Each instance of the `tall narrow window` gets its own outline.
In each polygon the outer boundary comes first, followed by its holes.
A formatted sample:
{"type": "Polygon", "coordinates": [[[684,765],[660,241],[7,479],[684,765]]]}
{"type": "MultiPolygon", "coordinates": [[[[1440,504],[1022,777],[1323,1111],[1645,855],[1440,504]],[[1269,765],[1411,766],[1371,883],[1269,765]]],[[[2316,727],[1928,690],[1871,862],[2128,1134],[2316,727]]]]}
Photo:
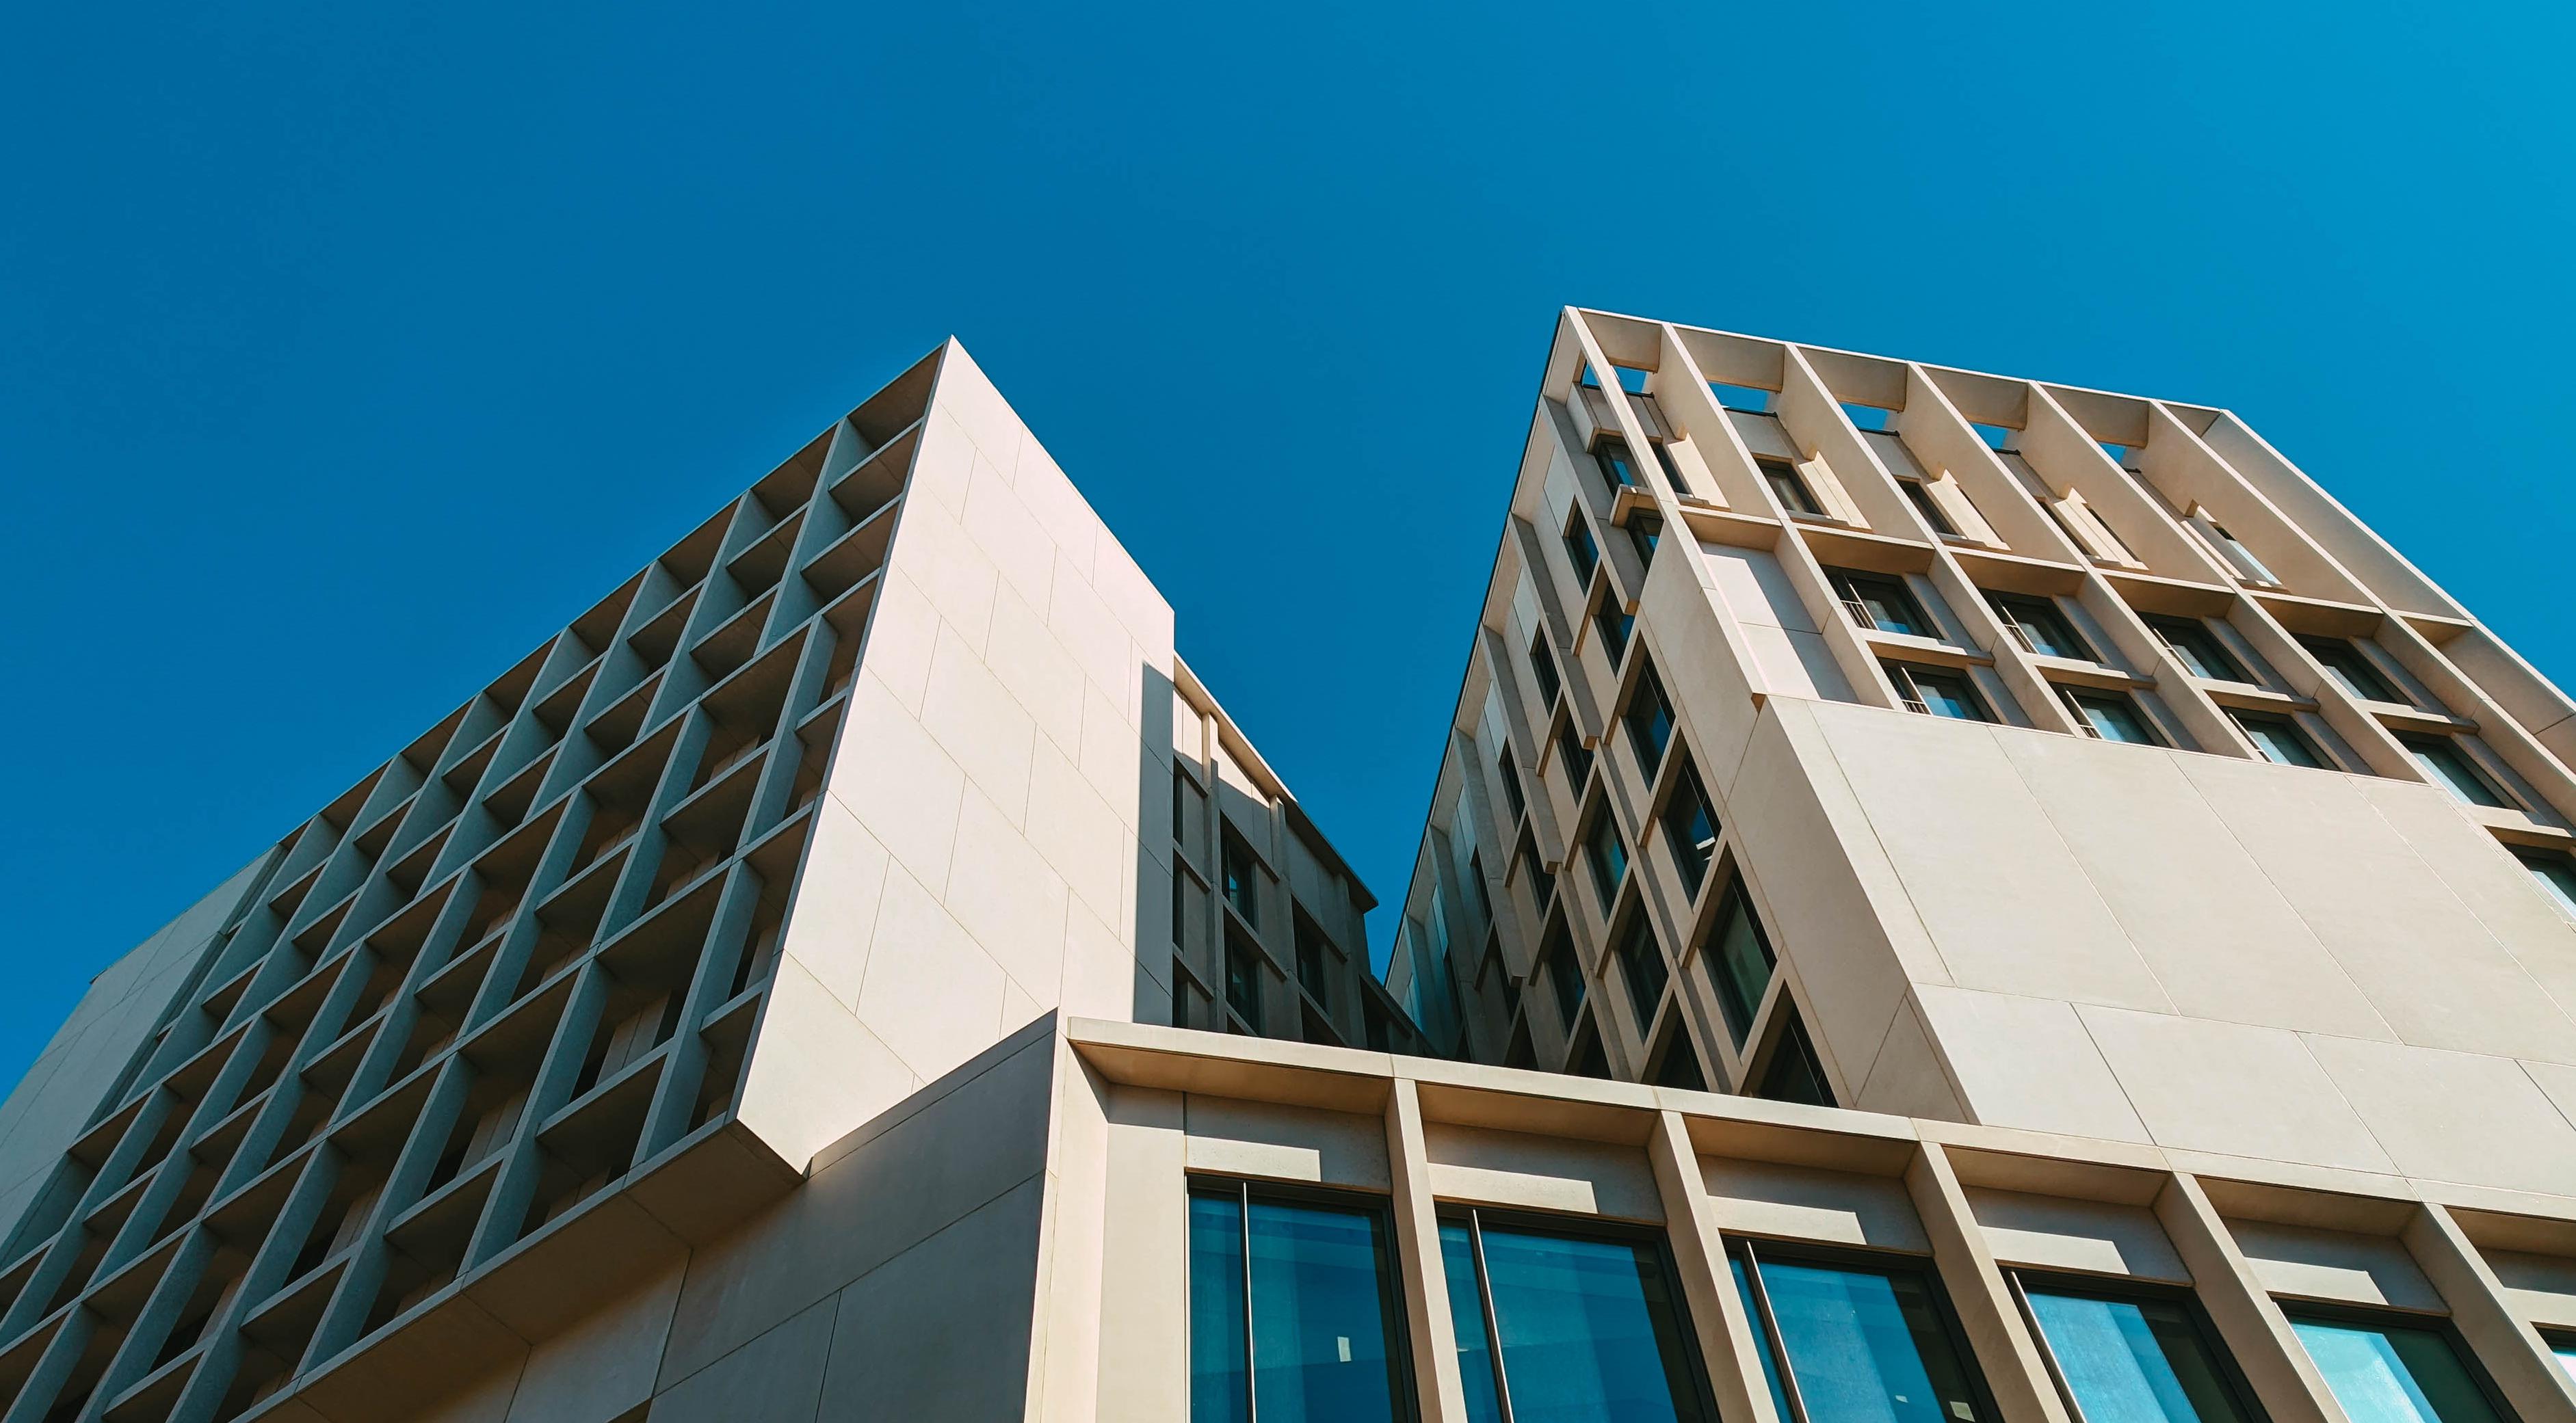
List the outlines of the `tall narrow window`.
{"type": "Polygon", "coordinates": [[[1464,876],[1466,898],[1480,924],[1490,925],[1493,920],[1492,904],[1481,861],[1481,850],[1473,850],[1470,855],[1464,876]]]}
{"type": "Polygon", "coordinates": [[[1774,1100],[1831,1107],[1836,1105],[1819,1058],[1799,1017],[1785,1002],[1777,1015],[1783,1018],[1778,1040],[1753,1095],[1774,1100]]]}
{"type": "Polygon", "coordinates": [[[1540,860],[1533,837],[1525,833],[1517,852],[1522,874],[1528,880],[1535,905],[1542,910],[1546,909],[1553,899],[1555,890],[1554,877],[1540,860]]]}
{"type": "Polygon", "coordinates": [[[1638,906],[1614,936],[1613,948],[1629,990],[1641,1037],[1651,1030],[1669,975],[1666,960],[1646,921],[1642,906],[1638,906]]]}
{"type": "Polygon", "coordinates": [[[2432,782],[2440,786],[2464,804],[2493,808],[2509,808],[2512,802],[2454,738],[2443,736],[2407,733],[2396,738],[2432,782]]]}
{"type": "Polygon", "coordinates": [[[1621,664],[1634,624],[1634,619],[1618,601],[1614,592],[1612,596],[1604,599],[1594,614],[1594,623],[1601,635],[1606,655],[1613,668],[1621,664]]]}
{"type": "Polygon", "coordinates": [[[2264,713],[2232,711],[2230,715],[2261,756],[2277,764],[2315,768],[2329,768],[2324,755],[2299,727],[2287,717],[2264,713]]]}
{"type": "Polygon", "coordinates": [[[2289,1310],[2291,1326],[2352,1423],[2499,1423],[2504,1415],[2445,1330],[2325,1311],[2289,1310]]]}
{"type": "Polygon", "coordinates": [[[1259,964],[1259,951],[1237,933],[1230,931],[1227,937],[1225,951],[1225,989],[1228,1005],[1254,1033],[1259,1033],[1263,1027],[1261,970],[1259,964]]]}
{"type": "Polygon", "coordinates": [[[1248,927],[1259,930],[1259,871],[1249,849],[1230,827],[1224,831],[1221,852],[1222,894],[1248,927]]]}
{"type": "Polygon", "coordinates": [[[2206,624],[2197,619],[2159,616],[2145,618],[2146,623],[2191,675],[2204,679],[2252,685],[2253,681],[2206,624]]]}
{"type": "Polygon", "coordinates": [[[1684,877],[1686,889],[1695,896],[1710,864],[1719,830],[1716,814],[1693,764],[1685,758],[1661,817],[1668,847],[1684,877]]]}
{"type": "Polygon", "coordinates": [[[2402,704],[2412,704],[2386,678],[2359,646],[2343,639],[2302,635],[2297,640],[2321,665],[2330,677],[2349,695],[2362,700],[2402,704]]]}
{"type": "Polygon", "coordinates": [[[1526,813],[1526,794],[1521,782],[1514,755],[1510,747],[1506,746],[1497,755],[1497,772],[1512,822],[1517,823],[1526,813]]]}
{"type": "Polygon", "coordinates": [[[1825,572],[1846,610],[1858,626],[1883,632],[1925,637],[1934,636],[1933,625],[1902,579],[1893,576],[1831,567],[1825,572]]]}
{"type": "Polygon", "coordinates": [[[1803,478],[1792,463],[1774,458],[1756,457],[1757,468],[1786,512],[1794,516],[1820,517],[1824,513],[1803,478]]]}
{"type": "Polygon", "coordinates": [[[1604,479],[1614,488],[1635,487],[1641,484],[1633,457],[1622,439],[1614,435],[1603,434],[1597,437],[1591,452],[1604,479]]]}
{"type": "Polygon", "coordinates": [[[1672,733],[1674,716],[1670,701],[1651,661],[1642,658],[1638,678],[1630,697],[1623,719],[1629,732],[1632,748],[1646,782],[1654,780],[1672,733]]]}
{"type": "Polygon", "coordinates": [[[1541,944],[1540,961],[1549,979],[1559,1007],[1561,1022],[1570,1038],[1574,1030],[1586,993],[1585,982],[1564,920],[1560,918],[1551,924],[1541,944]]]}
{"type": "Polygon", "coordinates": [[[1598,548],[1584,515],[1579,509],[1570,512],[1561,538],[1574,572],[1577,587],[1588,586],[1599,563],[1598,548]]]}
{"type": "Polygon", "coordinates": [[[2280,581],[2246,546],[2202,508],[2195,505],[2185,519],[2217,555],[2244,581],[2280,586],[2280,581]]]}
{"type": "Polygon", "coordinates": [[[2539,887],[2566,916],[2576,920],[2576,861],[2562,853],[2536,849],[2519,849],[2514,852],[2539,887]]]}
{"type": "Polygon", "coordinates": [[[1386,1225],[1378,1209],[1320,1194],[1277,1195],[1237,1182],[1197,1181],[1191,1187],[1189,1206],[1189,1329],[1191,1423],[1250,1423],[1254,1418],[1302,1423],[1396,1423],[1413,1415],[1386,1225]]]}
{"type": "Polygon", "coordinates": [[[2010,594],[1991,594],[1988,599],[2005,625],[2026,650],[2038,655],[2085,661],[2099,661],[2091,645],[2078,635],[2052,599],[2010,594]]]}
{"type": "Polygon", "coordinates": [[[1650,448],[1673,491],[1681,495],[1690,495],[1691,486],[1679,468],[1667,445],[1660,441],[1650,442],[1650,448]]]}
{"type": "Polygon", "coordinates": [[[2015,1278],[2053,1370],[2078,1419],[2106,1423],[2248,1423],[2261,1415],[2249,1408],[2217,1342],[2188,1295],[2109,1290],[2031,1277],[2015,1278]]]}
{"type": "Polygon", "coordinates": [[[1554,659],[1547,642],[1546,633],[1542,630],[1533,636],[1528,648],[1528,656],[1542,708],[1552,707],[1558,698],[1561,685],[1554,659]]]}
{"type": "Polygon", "coordinates": [[[1961,537],[1961,531],[1947,513],[1939,505],[1924,482],[1916,479],[1900,477],[1898,483],[1909,501],[1935,534],[1943,538],[1961,537]]]}
{"type": "Polygon", "coordinates": [[[1817,1423],[1999,1423],[1968,1361],[1971,1356],[1935,1277],[1911,1263],[1857,1252],[1811,1252],[1738,1238],[1728,1244],[1741,1290],[1751,1301],[1776,1399],[1789,1403],[1789,1417],[1817,1423]]]}
{"type": "Polygon", "coordinates": [[[1297,969],[1300,982],[1317,1004],[1329,1012],[1331,1008],[1331,977],[1329,966],[1335,956],[1325,935],[1303,911],[1296,911],[1293,923],[1297,969]]]}
{"type": "Polygon", "coordinates": [[[1605,804],[1595,816],[1584,837],[1586,858],[1606,916],[1612,906],[1627,869],[1627,852],[1613,815],[1605,804]]]}
{"type": "Polygon", "coordinates": [[[1654,1058],[1646,1079],[1656,1085],[1695,1090],[1706,1090],[1706,1078],[1688,1032],[1678,1014],[1667,1032],[1663,1049],[1654,1058]]]}
{"type": "Polygon", "coordinates": [[[2151,745],[2163,744],[2131,697],[2124,693],[2086,688],[2060,687],[2059,691],[2081,728],[2089,734],[2102,740],[2151,745]]]}
{"type": "Polygon", "coordinates": [[[1721,1009],[1734,1040],[1741,1045],[1750,1029],[1777,960],[1740,880],[1729,884],[1716,910],[1705,944],[1704,955],[1717,988],[1721,1009]]]}
{"type": "Polygon", "coordinates": [[[1712,1423],[1717,1416],[1702,1380],[1679,1285],[1659,1243],[1645,1237],[1551,1231],[1469,1210],[1442,1218],[1440,1238],[1456,1343],[1471,1423],[1712,1423]]]}
{"type": "Polygon", "coordinates": [[[1590,775],[1593,759],[1592,753],[1584,744],[1572,721],[1569,717],[1560,727],[1558,738],[1558,756],[1565,766],[1571,792],[1578,799],[1590,775]]]}
{"type": "Polygon", "coordinates": [[[1991,722],[1996,720],[1964,671],[1911,663],[1890,661],[1883,663],[1899,699],[1906,709],[1921,714],[1966,721],[1991,722]]]}
{"type": "Polygon", "coordinates": [[[1641,565],[1650,565],[1661,536],[1663,523],[1658,515],[1634,509],[1629,515],[1623,526],[1641,565]]]}

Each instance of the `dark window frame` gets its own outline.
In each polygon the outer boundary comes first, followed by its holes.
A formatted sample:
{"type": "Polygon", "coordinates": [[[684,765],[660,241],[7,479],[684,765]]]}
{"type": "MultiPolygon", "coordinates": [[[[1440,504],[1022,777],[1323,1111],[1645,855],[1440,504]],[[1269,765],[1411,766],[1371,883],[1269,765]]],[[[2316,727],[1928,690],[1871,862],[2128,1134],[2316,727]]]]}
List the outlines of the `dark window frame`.
{"type": "Polygon", "coordinates": [[[1981,1423],[1999,1423],[2005,1416],[1997,1403],[1935,1260],[1928,1256],[1862,1246],[1838,1246],[1820,1242],[1783,1240],[1725,1232],[1719,1237],[1723,1256],[1743,1265],[1747,1291],[1754,1301],[1752,1324],[1756,1344],[1773,1367],[1772,1377],[1789,1403],[1792,1416],[1781,1423],[1810,1423],[1785,1341],[1781,1336],[1760,1269],[1765,1258],[1788,1264],[1884,1275],[1907,1274],[1921,1282],[1943,1336],[1959,1366],[1981,1423]]]}
{"type": "Polygon", "coordinates": [[[2141,616],[2149,630],[2184,667],[2185,671],[2203,680],[2225,682],[2235,685],[2262,686],[2243,662],[2210,627],[2206,619],[2176,615],[2148,614],[2141,616]],[[2205,670],[2195,671],[2195,664],[2209,662],[2213,656],[2232,676],[2218,675],[2205,670]],[[2176,640],[2177,633],[2186,641],[2201,645],[2187,648],[2176,640]]]}
{"type": "MultiPolygon", "coordinates": [[[[2295,1325],[2302,1317],[2322,1323],[2368,1328],[2411,1329],[2439,1336],[2501,1423],[2516,1423],[2520,1416],[2449,1315],[2426,1314],[2402,1309],[2377,1308],[2324,1301],[2275,1297],[2274,1302],[2288,1323],[2295,1325]]],[[[2326,1381],[2328,1398],[2334,1398],[2330,1381],[2326,1381]]],[[[2305,1342],[2296,1338],[2292,1339],[2305,1353],[2305,1342]]]]}
{"type": "Polygon", "coordinates": [[[1938,640],[1941,630],[1903,575],[1879,573],[1867,570],[1828,566],[1823,570],[1846,616],[1865,631],[1938,640]],[[1867,599],[1862,596],[1863,589],[1877,589],[1905,615],[1912,626],[1897,628],[1882,627],[1874,615],[1867,614],[1867,599]]]}
{"type": "Polygon", "coordinates": [[[1989,591],[1986,599],[2006,629],[2031,654],[2100,664],[2103,660],[2093,644],[2064,612],[2053,598],[2027,594],[1989,591]],[[2063,635],[2059,639],[2075,650],[2069,652],[2045,652],[2038,648],[2023,620],[2026,616],[2040,623],[2046,631],[2063,635]]]}
{"type": "Polygon", "coordinates": [[[2215,1364],[2223,1386],[2247,1423],[2269,1423],[2268,1415],[2255,1391],[2193,1288],[2126,1277],[2084,1275],[2007,1266],[2002,1271],[2021,1317],[2039,1350],[2045,1369],[2068,1408],[2070,1418],[2080,1420],[2084,1416],[2030,1300],[2028,1291],[2035,1286],[2043,1293],[2108,1301],[2156,1302],[2178,1306],[2196,1338],[2215,1364]]]}
{"type": "Polygon", "coordinates": [[[1416,1396],[1409,1309],[1402,1283],[1405,1270],[1402,1247],[1396,1237],[1392,1198],[1363,1191],[1269,1181],[1194,1171],[1185,1173],[1183,1355],[1185,1363],[1193,1357],[1190,1338],[1196,1312],[1187,1297],[1187,1263],[1190,1250],[1187,1198],[1235,1199],[1241,1210],[1237,1230],[1245,1252],[1244,1334],[1244,1376],[1248,1411],[1257,1418],[1258,1381],[1254,1365],[1254,1303],[1250,1289],[1250,1206],[1256,1199],[1341,1211],[1370,1217],[1377,1227],[1379,1308],[1386,1333],[1390,1399],[1402,1423],[1419,1423],[1422,1413],[1416,1396]]]}
{"type": "Polygon", "coordinates": [[[1972,674],[1965,669],[1893,658],[1881,658],[1881,663],[1905,711],[1938,719],[1968,721],[1993,725],[2005,724],[1993,705],[1978,687],[1972,674]],[[1917,678],[1926,674],[1955,681],[1964,695],[1963,699],[1978,715],[1972,718],[1957,718],[1934,710],[1915,684],[1917,678]]]}
{"type": "Polygon", "coordinates": [[[2118,744],[2115,738],[2102,735],[2082,709],[2081,702],[2087,697],[2117,700],[2146,736],[2145,742],[2125,743],[2170,747],[2171,743],[2160,726],[2149,716],[2134,694],[2127,691],[2053,683],[2053,688],[2077,723],[2080,732],[2092,739],[2118,744]]]}
{"type": "Polygon", "coordinates": [[[1569,559],[1577,589],[1588,588],[1601,564],[1600,549],[1580,506],[1569,510],[1566,524],[1560,532],[1560,541],[1569,559]]]}

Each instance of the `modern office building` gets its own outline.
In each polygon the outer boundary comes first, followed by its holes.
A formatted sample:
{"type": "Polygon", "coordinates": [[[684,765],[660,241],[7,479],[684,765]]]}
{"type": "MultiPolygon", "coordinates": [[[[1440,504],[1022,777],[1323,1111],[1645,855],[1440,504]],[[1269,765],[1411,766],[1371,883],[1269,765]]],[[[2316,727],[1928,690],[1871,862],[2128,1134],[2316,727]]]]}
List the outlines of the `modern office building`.
{"type": "Polygon", "coordinates": [[[572,627],[109,971],[0,1114],[0,1422],[862,1420],[1184,1423],[2573,1423],[2576,1313],[2576,935],[2559,900],[2575,707],[2225,412],[1569,311],[1559,325],[1387,979],[1363,972],[1367,892],[1174,654],[1171,611],[953,343],[879,394],[572,627]]]}

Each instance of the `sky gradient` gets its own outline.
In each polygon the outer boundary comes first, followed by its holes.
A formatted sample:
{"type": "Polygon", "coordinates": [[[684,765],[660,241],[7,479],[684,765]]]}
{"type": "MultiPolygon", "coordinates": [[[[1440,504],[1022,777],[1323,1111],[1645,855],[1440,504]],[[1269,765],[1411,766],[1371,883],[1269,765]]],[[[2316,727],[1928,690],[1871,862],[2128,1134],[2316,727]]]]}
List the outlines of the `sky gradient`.
{"type": "Polygon", "coordinates": [[[1567,303],[2233,408],[2562,683],[2576,677],[2576,638],[2557,579],[2576,537],[2565,459],[2576,141],[2560,60],[2576,32],[2565,7],[2342,7],[2326,19],[2243,7],[1489,6],[1447,14],[1347,4],[1065,12],[997,6],[110,4],[19,8],[0,54],[0,493],[5,493],[0,783],[0,1079],[14,1081],[98,970],[503,669],[945,334],[959,335],[1178,609],[1180,648],[1381,896],[1401,894],[1556,309],[1567,303]]]}

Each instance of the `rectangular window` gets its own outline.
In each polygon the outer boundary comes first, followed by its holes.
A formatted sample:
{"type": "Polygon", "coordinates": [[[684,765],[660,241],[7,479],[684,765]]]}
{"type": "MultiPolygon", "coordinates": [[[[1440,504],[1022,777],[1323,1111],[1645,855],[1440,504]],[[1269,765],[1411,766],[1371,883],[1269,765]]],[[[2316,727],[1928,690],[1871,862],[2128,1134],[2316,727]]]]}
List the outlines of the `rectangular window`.
{"type": "Polygon", "coordinates": [[[1614,596],[1605,599],[1594,614],[1594,623],[1602,638],[1607,658],[1614,668],[1621,664],[1635,620],[1618,602],[1614,596]]]}
{"type": "Polygon", "coordinates": [[[1569,1038],[1574,1031],[1586,993],[1585,983],[1565,922],[1561,918],[1551,924],[1541,944],[1540,960],[1557,1000],[1561,1021],[1569,1038]]]}
{"type": "Polygon", "coordinates": [[[1584,837],[1586,858],[1606,917],[1614,903],[1617,891],[1624,879],[1627,866],[1627,852],[1612,813],[1604,806],[1594,818],[1584,837]]]}
{"type": "Polygon", "coordinates": [[[2099,662],[2094,650],[2073,628],[2052,599],[1999,593],[1989,595],[1989,600],[2006,627],[2027,650],[2036,655],[2099,662]]]}
{"type": "Polygon", "coordinates": [[[2186,522],[2201,536],[2203,540],[2242,580],[2279,587],[2281,581],[2238,539],[2201,507],[2194,505],[2186,517],[2186,522]]]}
{"type": "Polygon", "coordinates": [[[1752,1095],[1772,1100],[1831,1107],[1836,1105],[1819,1058],[1796,1012],[1785,1002],[1777,1014],[1783,1020],[1775,1048],[1752,1095]]]}
{"type": "Polygon", "coordinates": [[[1570,513],[1562,535],[1562,541],[1574,571],[1577,587],[1588,587],[1599,562],[1598,548],[1582,512],[1578,509],[1570,513]]]}
{"type": "Polygon", "coordinates": [[[1659,1242],[1642,1236],[1554,1232],[1469,1209],[1441,1218],[1440,1239],[1468,1423],[1714,1423],[1717,1413],[1706,1395],[1679,1284],[1659,1242]]]}
{"type": "Polygon", "coordinates": [[[1293,923],[1297,969],[1300,982],[1317,1004],[1329,1012],[1331,1008],[1331,976],[1329,970],[1334,954],[1325,935],[1302,911],[1295,911],[1293,923]]]}
{"type": "Polygon", "coordinates": [[[2144,621],[2192,676],[2204,679],[2251,685],[2255,684],[2215,634],[2201,620],[2162,616],[2147,616],[2144,621]]]}
{"type": "Polygon", "coordinates": [[[1467,888],[1466,897],[1480,924],[1489,925],[1493,922],[1492,906],[1481,862],[1481,850],[1471,851],[1464,878],[1467,888]]]}
{"type": "Polygon", "coordinates": [[[2457,1348],[2447,1329],[2372,1320],[2358,1314],[2290,1309],[2288,1321],[2336,1400],[2355,1423],[2498,1423],[2508,1415],[2492,1401],[2487,1385],[2457,1348]]]}
{"type": "Polygon", "coordinates": [[[1642,511],[1632,511],[1623,526],[1641,565],[1650,565],[1664,526],[1660,516],[1642,511]]]}
{"type": "Polygon", "coordinates": [[[1616,435],[1602,434],[1596,438],[1591,452],[1604,479],[1613,489],[1639,486],[1641,482],[1632,455],[1623,440],[1616,435]]]}
{"type": "Polygon", "coordinates": [[[1225,952],[1225,989],[1228,1005],[1256,1034],[1262,1030],[1262,980],[1258,950],[1237,933],[1230,932],[1227,938],[1225,952]]]}
{"type": "Polygon", "coordinates": [[[1820,517],[1824,513],[1803,478],[1793,464],[1776,458],[1756,457],[1757,468],[1786,512],[1792,515],[1820,517]]]}
{"type": "Polygon", "coordinates": [[[1259,871],[1249,849],[1229,826],[1223,833],[1221,852],[1222,894],[1246,924],[1257,931],[1260,927],[1259,908],[1259,871]]]}
{"type": "Polygon", "coordinates": [[[1719,829],[1717,816],[1693,764],[1685,758],[1661,817],[1669,849],[1683,874],[1688,892],[1695,897],[1713,856],[1719,829]]]}
{"type": "Polygon", "coordinates": [[[2513,852],[2542,891],[2565,916],[2576,920],[2576,861],[2564,854],[2538,849],[2518,849],[2513,852]]]}
{"type": "Polygon", "coordinates": [[[1623,719],[1628,730],[1632,748],[1645,780],[1651,784],[1660,766],[1673,729],[1674,715],[1669,699],[1651,661],[1642,659],[1637,684],[1631,694],[1623,719]]]}
{"type": "Polygon", "coordinates": [[[1652,441],[1649,446],[1671,487],[1677,494],[1686,495],[1691,493],[1690,485],[1679,469],[1667,446],[1659,441],[1652,441]]]}
{"type": "Polygon", "coordinates": [[[2493,808],[2510,808],[2513,803],[2455,739],[2446,736],[2402,733],[2396,738],[2430,779],[2465,804],[2493,808]]]}
{"type": "Polygon", "coordinates": [[[2329,676],[2349,695],[2361,700],[2411,705],[2411,701],[2396,690],[2358,645],[2343,639],[2301,635],[2297,640],[2321,665],[2329,676]]]}
{"type": "Polygon", "coordinates": [[[2098,739],[2144,745],[2164,745],[2130,695],[2120,692],[2062,686],[2058,690],[2081,728],[2098,739]]]}
{"type": "Polygon", "coordinates": [[[1528,648],[1528,656],[1542,709],[1552,707],[1559,696],[1561,685],[1553,657],[1548,646],[1545,632],[1541,631],[1534,636],[1528,648]]]}
{"type": "Polygon", "coordinates": [[[1912,663],[1890,661],[1883,664],[1905,709],[1925,715],[1976,722],[1992,722],[1996,720],[1966,673],[1955,669],[1931,667],[1912,663]]]}
{"type": "Polygon", "coordinates": [[[1924,483],[1916,479],[1900,477],[1898,483],[1909,501],[1935,534],[1944,538],[1955,538],[1961,536],[1961,531],[1945,511],[1941,509],[1924,483]]]}
{"type": "Polygon", "coordinates": [[[2056,1379],[2078,1418],[2140,1423],[2250,1423],[2262,1415],[2248,1406],[2232,1367],[2188,1294],[2117,1290],[2016,1275],[2014,1279],[2056,1379]]]}
{"type": "Polygon", "coordinates": [[[1560,728],[1558,739],[1558,755],[1565,767],[1571,792],[1578,800],[1589,777],[1593,759],[1591,751],[1584,745],[1570,718],[1560,728]]]}
{"type": "Polygon", "coordinates": [[[2276,764],[2324,769],[2330,768],[2323,754],[2309,737],[2290,718],[2273,714],[2231,710],[2230,716],[2262,757],[2276,764]]]}
{"type": "Polygon", "coordinates": [[[1499,753],[1497,759],[1497,772],[1512,822],[1516,824],[1526,813],[1526,798],[1512,750],[1507,745],[1499,753]]]}
{"type": "Polygon", "coordinates": [[[1189,1203],[1189,1327],[1191,1423],[1251,1423],[1252,1419],[1395,1423],[1414,1416],[1386,1225],[1380,1209],[1321,1193],[1256,1191],[1242,1182],[1197,1181],[1191,1187],[1189,1203]]]}
{"type": "Polygon", "coordinates": [[[1613,948],[1629,990],[1641,1037],[1650,1033],[1669,975],[1666,960],[1646,921],[1643,907],[1639,904],[1613,939],[1613,948]]]}
{"type": "MultiPolygon", "coordinates": [[[[1752,1306],[1749,1312],[1765,1356],[1766,1378],[1785,1417],[1822,1423],[2000,1423],[1969,1361],[1972,1357],[1935,1276],[1912,1262],[1855,1251],[1808,1251],[1738,1237],[1727,1244],[1739,1290],[1752,1306]]],[[[2101,1423],[2135,1423],[2125,1417],[2101,1423]]]]}
{"type": "Polygon", "coordinates": [[[1522,873],[1528,880],[1536,907],[1542,911],[1546,909],[1554,897],[1555,887],[1552,875],[1540,861],[1533,839],[1525,835],[1518,853],[1522,873]]]}
{"type": "Polygon", "coordinates": [[[1728,885],[1716,911],[1703,949],[1731,1036],[1739,1045],[1745,1041],[1777,961],[1764,931],[1740,881],[1728,885]]]}
{"type": "Polygon", "coordinates": [[[1826,570],[1832,587],[1857,626],[1884,632],[1925,637],[1934,636],[1933,625],[1901,577],[1830,567],[1826,570]]]}

